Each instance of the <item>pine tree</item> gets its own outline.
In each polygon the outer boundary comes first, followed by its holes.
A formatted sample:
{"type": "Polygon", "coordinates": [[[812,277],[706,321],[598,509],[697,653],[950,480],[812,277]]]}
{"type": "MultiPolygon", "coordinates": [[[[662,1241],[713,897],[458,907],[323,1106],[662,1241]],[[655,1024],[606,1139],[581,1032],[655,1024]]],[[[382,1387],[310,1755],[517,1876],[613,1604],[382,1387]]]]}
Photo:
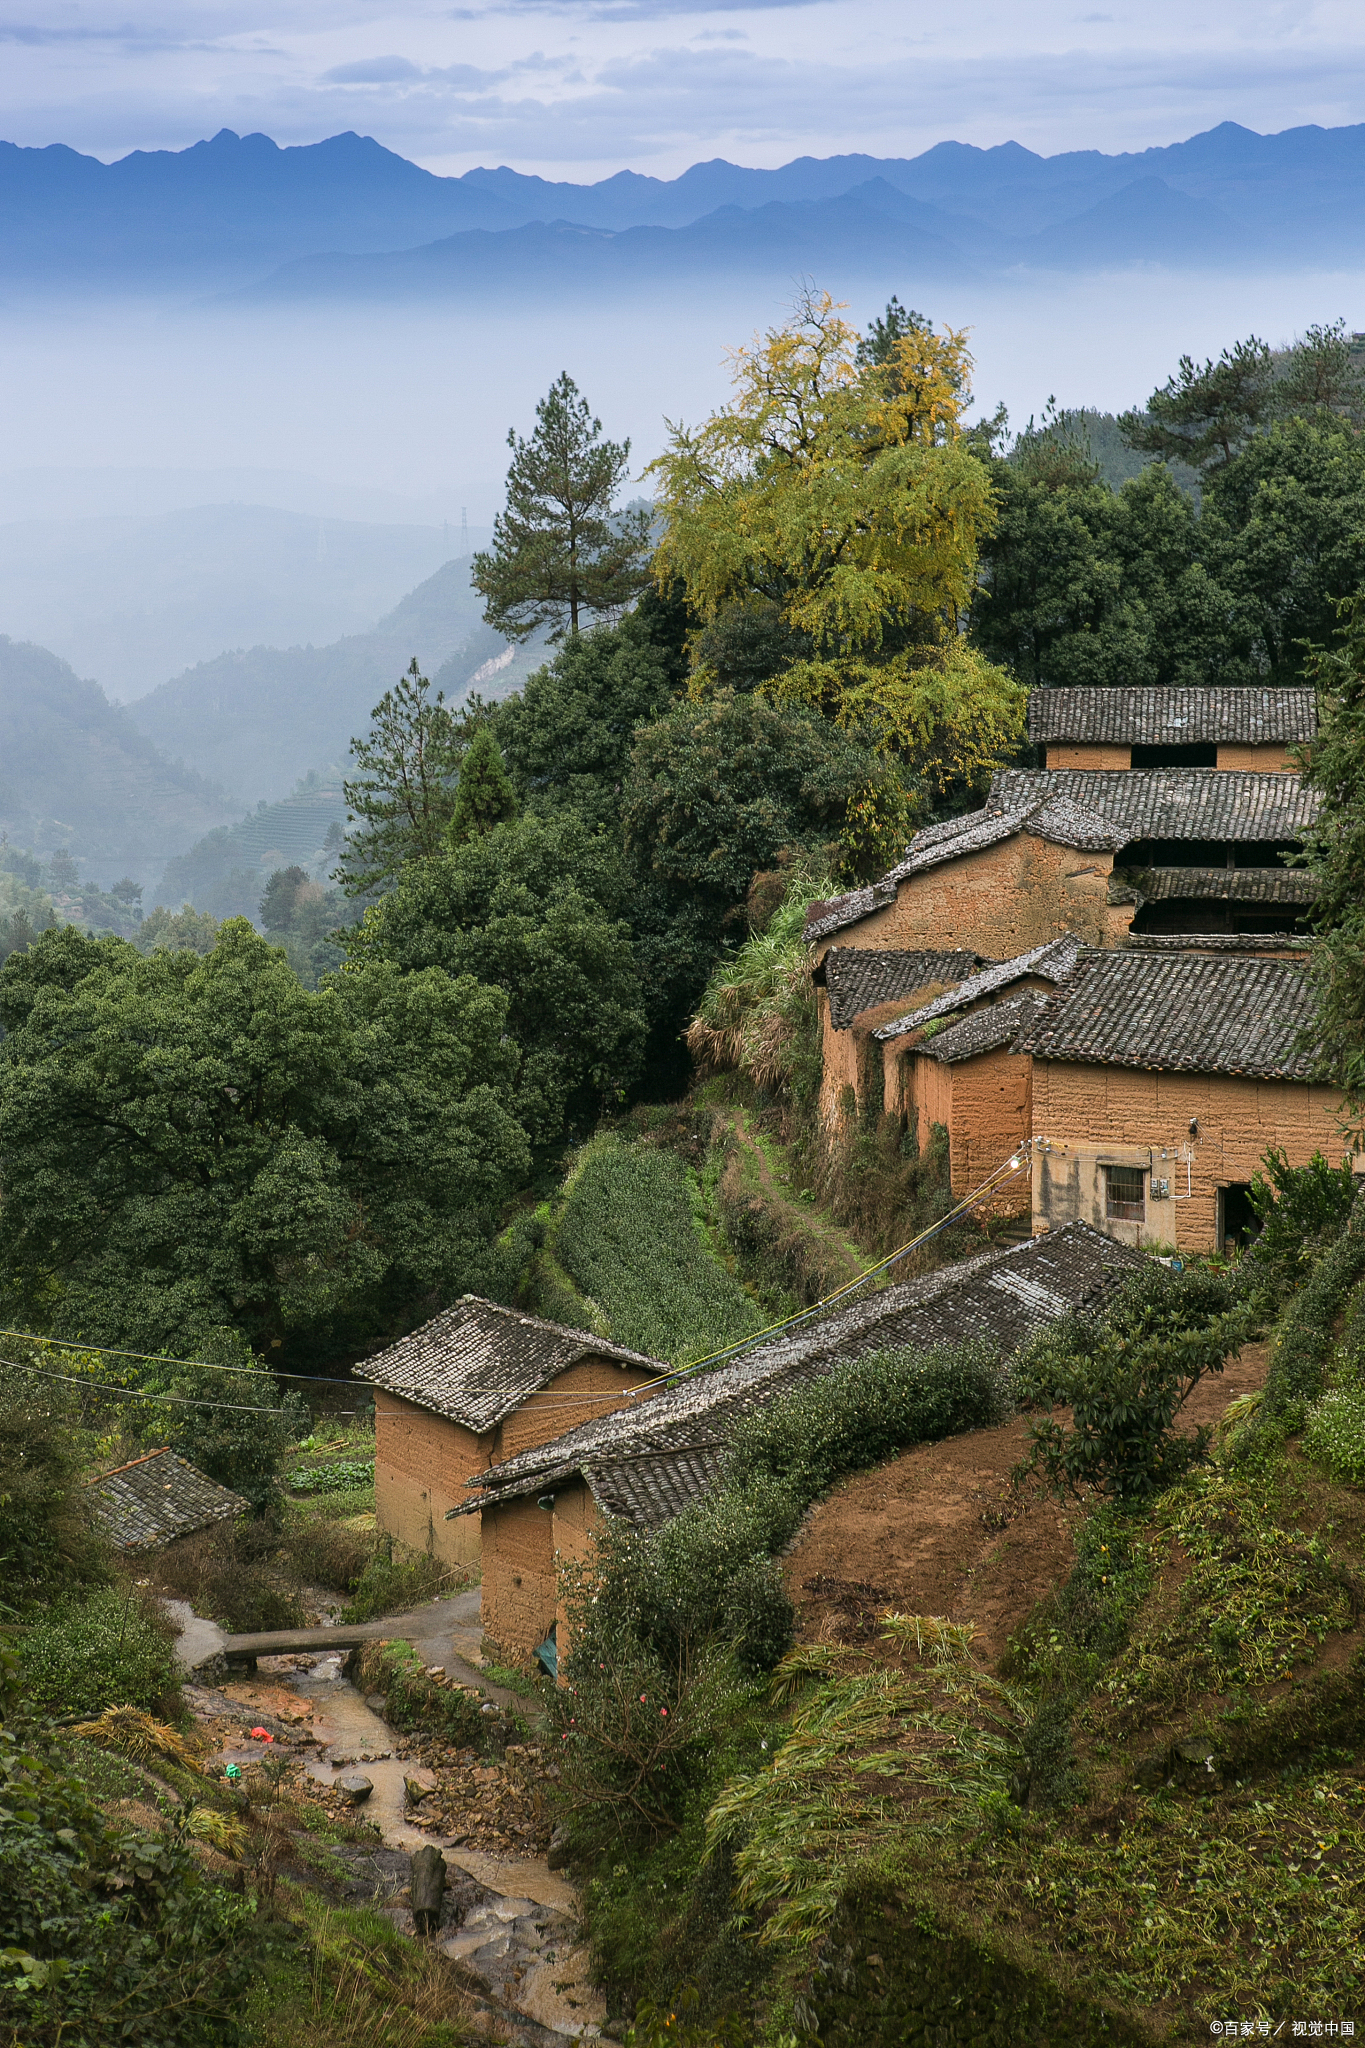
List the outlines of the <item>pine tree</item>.
{"type": "Polygon", "coordinates": [[[496,825],[514,818],[518,807],[503,756],[490,726],[483,724],[477,728],[461,763],[453,811],[448,832],[449,845],[453,848],[481,835],[496,825]]]}
{"type": "Polygon", "coordinates": [[[537,406],[537,424],[529,440],[509,431],[513,460],[507,475],[507,507],[494,524],[494,546],[473,556],[471,581],[486,599],[485,621],[508,638],[519,642],[545,626],[553,627],[552,640],[579,633],[585,614],[619,612],[639,594],[648,579],[643,561],[650,548],[649,514],[641,509],[612,515],[613,500],[628,471],[630,444],[602,440],[602,426],[565,372],[537,406]]]}
{"type": "Polygon", "coordinates": [[[358,775],[342,785],[352,830],[335,878],[351,896],[368,893],[397,875],[408,860],[442,854],[454,806],[461,751],[460,729],[438,690],[433,701],[415,656],[404,678],[374,707],[370,736],[351,741],[358,775]]]}

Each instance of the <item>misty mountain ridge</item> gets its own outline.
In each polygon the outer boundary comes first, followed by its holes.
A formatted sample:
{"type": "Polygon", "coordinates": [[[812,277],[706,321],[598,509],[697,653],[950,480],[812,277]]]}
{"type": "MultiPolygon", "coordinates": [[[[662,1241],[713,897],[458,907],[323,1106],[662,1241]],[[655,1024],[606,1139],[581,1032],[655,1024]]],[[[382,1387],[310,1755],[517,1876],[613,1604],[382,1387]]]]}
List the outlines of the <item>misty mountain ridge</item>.
{"type": "Polygon", "coordinates": [[[1160,263],[1172,267],[1337,264],[1365,253],[1365,126],[1296,128],[1268,137],[1229,122],[1181,143],[1110,156],[1092,150],[1042,157],[1013,142],[987,149],[946,141],[910,159],[802,158],[770,171],[713,160],[666,181],[626,170],[587,186],[549,181],[500,166],[442,178],[355,133],[283,150],[266,136],[221,133],[182,152],[136,152],[108,166],[59,144],[36,150],[0,143],[0,265],[12,286],[244,291],[271,299],[374,293],[390,280],[401,291],[445,293],[452,287],[575,282],[575,254],[590,285],[731,269],[789,275],[793,263],[885,272],[913,265],[936,278],[1160,263]]]}
{"type": "Polygon", "coordinates": [[[187,843],[240,815],[241,807],[188,768],[167,760],[118,705],[111,704],[97,683],[79,678],[69,664],[45,648],[0,636],[0,829],[11,844],[47,856],[64,846],[78,859],[82,872],[105,888],[125,873],[145,881],[187,843]]]}
{"type": "Polygon", "coordinates": [[[366,633],[346,636],[327,646],[255,647],[228,652],[196,665],[126,707],[129,719],[158,749],[202,776],[257,798],[282,800],[308,772],[347,758],[351,737],[368,730],[371,711],[383,691],[393,685],[414,656],[447,698],[457,702],[482,670],[477,687],[489,698],[504,696],[545,660],[544,644],[537,639],[507,655],[507,644],[482,619],[483,600],[469,583],[469,559],[447,561],[366,633]]]}

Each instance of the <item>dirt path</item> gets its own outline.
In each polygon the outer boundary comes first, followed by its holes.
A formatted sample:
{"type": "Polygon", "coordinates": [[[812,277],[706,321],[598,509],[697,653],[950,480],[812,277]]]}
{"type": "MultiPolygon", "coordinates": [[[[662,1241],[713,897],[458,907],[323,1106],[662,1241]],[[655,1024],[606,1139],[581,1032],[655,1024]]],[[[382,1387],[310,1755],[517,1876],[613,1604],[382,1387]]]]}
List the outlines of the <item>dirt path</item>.
{"type": "MultiPolygon", "coordinates": [[[[982,1660],[994,1667],[1014,1629],[1038,1600],[1067,1576],[1074,1559],[1073,1530],[1080,1511],[1035,1494],[1015,1499],[1009,1476],[1026,1454],[1029,1419],[1020,1416],[1003,1426],[916,1448],[877,1470],[849,1480],[816,1510],[784,1565],[787,1587],[797,1609],[801,1641],[860,1641],[876,1635],[876,1616],[887,1608],[975,1623],[982,1660]]],[[[1268,1357],[1265,1345],[1248,1346],[1219,1378],[1203,1383],[1183,1412],[1189,1428],[1218,1421],[1231,1399],[1263,1385],[1268,1357]]]]}

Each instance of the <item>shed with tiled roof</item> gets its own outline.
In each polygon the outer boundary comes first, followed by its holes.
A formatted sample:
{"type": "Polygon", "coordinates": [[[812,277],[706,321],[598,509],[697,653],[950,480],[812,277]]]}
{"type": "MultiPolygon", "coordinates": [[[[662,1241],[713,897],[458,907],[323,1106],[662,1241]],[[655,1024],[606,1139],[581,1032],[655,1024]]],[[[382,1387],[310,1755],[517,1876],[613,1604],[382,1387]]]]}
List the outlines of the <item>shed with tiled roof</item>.
{"type": "Polygon", "coordinates": [[[180,1538],[248,1512],[248,1503],[167,1447],[151,1451],[90,1481],[87,1489],[96,1518],[115,1548],[130,1553],[156,1549],[180,1538]]]}
{"type": "Polygon", "coordinates": [[[1033,1061],[1033,1228],[1044,1231],[1080,1217],[1131,1242],[1200,1252],[1246,1242],[1257,1226],[1249,1189],[1270,1149],[1284,1153],[1292,1166],[1306,1166],[1317,1152],[1338,1158],[1346,1148],[1339,1130],[1340,1094],[1314,1080],[1314,995],[1303,957],[1280,957],[1254,941],[1222,947],[1197,939],[1183,945],[1171,939],[1082,954],[1073,975],[1022,1029],[1014,1046],[1033,1061]]]}
{"type": "Polygon", "coordinates": [[[478,1558],[477,1531],[466,1524],[449,1524],[445,1511],[458,1500],[467,1474],[561,1432],[572,1423],[630,1402],[632,1390],[659,1379],[669,1366],[597,1336],[468,1295],[416,1331],[355,1368],[355,1376],[375,1387],[376,1511],[380,1528],[408,1545],[461,1564],[478,1558]]]}
{"type": "Polygon", "coordinates": [[[605,1416],[473,1477],[458,1518],[479,1516],[484,1526],[484,1628],[509,1655],[526,1658],[555,1625],[562,1651],[568,1625],[560,1601],[559,1567],[588,1555],[592,1531],[608,1515],[646,1533],[657,1529],[706,1492],[721,1471],[731,1435],[740,1420],[869,1352],[985,1339],[1009,1356],[1040,1329],[1069,1311],[1096,1312],[1141,1261],[1140,1256],[1080,1223],[1045,1240],[991,1252],[917,1280],[885,1288],[813,1319],[715,1370],[679,1375],[630,1414],[605,1416]],[[507,1596],[514,1575],[519,1605],[507,1596]]]}

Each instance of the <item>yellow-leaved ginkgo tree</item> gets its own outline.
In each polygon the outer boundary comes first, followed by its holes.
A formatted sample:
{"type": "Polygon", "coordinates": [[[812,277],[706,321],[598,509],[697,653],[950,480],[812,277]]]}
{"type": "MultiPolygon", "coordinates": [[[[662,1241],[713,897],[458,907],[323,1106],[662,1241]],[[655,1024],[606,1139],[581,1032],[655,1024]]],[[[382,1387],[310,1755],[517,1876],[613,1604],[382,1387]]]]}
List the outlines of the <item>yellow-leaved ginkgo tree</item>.
{"type": "Polygon", "coordinates": [[[815,706],[841,723],[868,727],[936,795],[954,781],[972,783],[1019,743],[1025,692],[958,637],[975,583],[979,543],[996,517],[988,472],[962,428],[972,366],[964,332],[934,327],[914,314],[876,324],[876,349],[863,344],[828,293],[803,293],[788,322],[732,353],[735,398],[694,429],[670,422],[668,446],[652,465],[662,532],[652,567],[662,589],[683,582],[692,614],[703,622],[692,689],[703,696],[717,679],[707,663],[708,626],[719,620],[769,619],[786,656],[759,686],[775,700],[815,706]]]}

